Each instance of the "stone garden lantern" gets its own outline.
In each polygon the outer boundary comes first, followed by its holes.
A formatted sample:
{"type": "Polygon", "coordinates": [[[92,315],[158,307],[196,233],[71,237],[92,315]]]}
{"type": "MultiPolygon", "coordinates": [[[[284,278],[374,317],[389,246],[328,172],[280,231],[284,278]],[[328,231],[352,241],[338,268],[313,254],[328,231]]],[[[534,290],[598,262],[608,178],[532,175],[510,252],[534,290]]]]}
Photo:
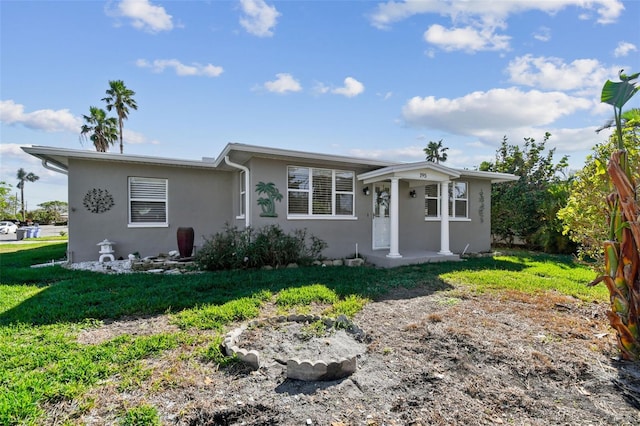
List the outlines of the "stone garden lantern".
{"type": "Polygon", "coordinates": [[[112,247],[115,243],[107,240],[108,239],[104,239],[103,241],[97,244],[100,248],[99,255],[100,253],[99,262],[99,263],[103,263],[108,257],[110,261],[114,261],[115,259],[114,255],[114,251],[112,247]]]}

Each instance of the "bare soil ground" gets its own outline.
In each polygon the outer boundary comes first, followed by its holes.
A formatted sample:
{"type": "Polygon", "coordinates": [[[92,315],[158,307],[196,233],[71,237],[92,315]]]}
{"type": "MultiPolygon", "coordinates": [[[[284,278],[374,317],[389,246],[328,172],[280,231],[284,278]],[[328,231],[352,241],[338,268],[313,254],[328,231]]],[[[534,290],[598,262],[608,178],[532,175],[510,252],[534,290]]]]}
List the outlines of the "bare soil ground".
{"type": "MultiPolygon", "coordinates": [[[[640,425],[640,365],[618,361],[614,335],[607,322],[605,304],[587,303],[560,295],[548,294],[533,296],[519,293],[477,294],[458,289],[448,292],[431,293],[425,288],[399,290],[367,305],[353,320],[366,334],[363,354],[359,357],[357,372],[347,378],[329,382],[305,382],[287,379],[284,366],[274,363],[255,372],[238,363],[220,370],[193,355],[194,348],[181,348],[147,361],[148,377],[139,385],[122,390],[117,377],[99,386],[81,401],[59,403],[49,407],[48,423],[60,423],[66,419],[93,425],[114,424],[125,409],[144,403],[155,406],[166,425],[476,425],[640,425]]],[[[123,333],[146,334],[174,329],[165,316],[116,322],[84,332],[79,338],[85,344],[96,343],[123,333]]]]}

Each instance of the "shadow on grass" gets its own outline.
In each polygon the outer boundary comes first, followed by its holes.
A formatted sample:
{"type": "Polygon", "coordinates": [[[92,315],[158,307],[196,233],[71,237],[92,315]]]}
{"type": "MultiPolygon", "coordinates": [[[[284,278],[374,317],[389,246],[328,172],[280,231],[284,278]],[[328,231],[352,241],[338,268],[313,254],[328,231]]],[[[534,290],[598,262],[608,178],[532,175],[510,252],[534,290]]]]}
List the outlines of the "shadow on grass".
{"type": "Polygon", "coordinates": [[[58,266],[45,268],[15,268],[7,274],[11,279],[2,278],[2,285],[34,285],[44,287],[41,291],[19,302],[13,307],[0,314],[0,324],[22,323],[35,324],[51,324],[61,322],[81,322],[87,319],[114,319],[126,316],[137,316],[176,312],[199,305],[212,304],[218,305],[243,297],[249,297],[266,289],[274,293],[286,288],[299,287],[319,283],[335,291],[339,296],[356,295],[377,300],[386,298],[411,297],[452,289],[450,285],[442,281],[439,276],[444,273],[459,270],[478,270],[488,268],[510,270],[521,270],[525,265],[506,261],[497,261],[491,258],[480,258],[459,262],[448,262],[409,266],[390,269],[379,269],[367,267],[312,267],[276,270],[252,270],[224,271],[182,275],[128,274],[117,275],[68,270],[58,266]],[[420,287],[418,292],[391,292],[395,289],[420,287]]]}

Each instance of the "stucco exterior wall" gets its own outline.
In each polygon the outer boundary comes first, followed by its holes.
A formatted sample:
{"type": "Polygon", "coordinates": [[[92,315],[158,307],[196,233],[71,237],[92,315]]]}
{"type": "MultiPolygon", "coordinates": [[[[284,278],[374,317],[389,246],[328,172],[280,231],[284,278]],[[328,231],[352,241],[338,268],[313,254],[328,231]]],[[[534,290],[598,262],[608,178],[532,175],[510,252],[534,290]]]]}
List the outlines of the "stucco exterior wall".
{"type": "MultiPolygon", "coordinates": [[[[462,253],[466,247],[466,252],[480,252],[490,250],[490,203],[491,185],[489,181],[462,178],[459,180],[467,182],[469,195],[468,202],[468,219],[458,219],[450,218],[449,222],[450,236],[450,250],[455,253],[462,253]]],[[[425,220],[424,213],[424,186],[409,188],[408,184],[401,181],[399,186],[400,208],[399,240],[400,254],[403,250],[417,250],[440,251],[441,223],[439,219],[425,220]],[[416,189],[416,198],[412,198],[408,195],[411,189],[416,189]]]]}
{"type": "Polygon", "coordinates": [[[364,196],[362,190],[363,184],[356,180],[355,185],[355,218],[328,218],[296,219],[287,217],[287,166],[317,167],[352,171],[356,174],[368,170],[351,166],[312,163],[298,160],[287,161],[262,158],[254,158],[247,164],[251,171],[251,184],[249,190],[251,201],[251,224],[255,229],[268,225],[278,224],[286,233],[298,229],[306,229],[308,233],[317,236],[329,244],[323,255],[329,258],[339,258],[348,256],[355,253],[356,242],[361,250],[364,247],[371,248],[371,196],[364,196]],[[283,196],[282,201],[276,203],[277,218],[263,217],[261,208],[257,203],[257,199],[262,196],[256,193],[256,185],[260,182],[268,183],[272,182],[283,196]]]}
{"type": "Polygon", "coordinates": [[[105,239],[115,242],[115,258],[126,258],[128,254],[137,252],[142,256],[151,256],[177,249],[177,228],[182,227],[194,227],[196,249],[203,244],[203,237],[222,230],[225,224],[232,222],[232,173],[192,168],[81,160],[70,159],[68,180],[69,202],[69,252],[73,262],[97,260],[99,248],[96,244],[105,239]],[[136,228],[128,227],[128,180],[130,176],[168,179],[168,227],[136,228]],[[108,190],[114,201],[113,208],[103,213],[90,213],[83,204],[83,197],[93,188],[108,190]]]}

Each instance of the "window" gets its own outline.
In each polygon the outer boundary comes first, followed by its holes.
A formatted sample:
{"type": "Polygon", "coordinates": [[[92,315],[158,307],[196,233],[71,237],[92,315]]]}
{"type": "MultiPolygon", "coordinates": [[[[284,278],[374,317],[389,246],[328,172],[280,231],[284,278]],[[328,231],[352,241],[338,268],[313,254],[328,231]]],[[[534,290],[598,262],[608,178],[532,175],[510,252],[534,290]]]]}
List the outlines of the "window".
{"type": "Polygon", "coordinates": [[[168,226],[167,213],[167,192],[168,183],[167,179],[130,177],[128,182],[129,188],[129,224],[132,226],[168,226]]]}
{"type": "Polygon", "coordinates": [[[239,213],[238,218],[244,218],[246,213],[246,190],[245,171],[240,171],[239,176],[239,186],[240,190],[239,207],[239,213]]]}
{"type": "Polygon", "coordinates": [[[329,216],[354,216],[354,172],[350,171],[290,166],[288,170],[287,180],[288,189],[287,194],[289,215],[328,217],[329,216]]]}
{"type": "Polygon", "coordinates": [[[449,188],[449,214],[451,217],[462,218],[468,218],[468,199],[467,182],[453,182],[449,188]]]}
{"type": "MultiPolygon", "coordinates": [[[[449,212],[449,216],[453,218],[468,218],[468,186],[467,182],[453,182],[448,186],[449,212]]],[[[440,218],[441,184],[431,184],[425,186],[425,218],[440,218]]]]}

